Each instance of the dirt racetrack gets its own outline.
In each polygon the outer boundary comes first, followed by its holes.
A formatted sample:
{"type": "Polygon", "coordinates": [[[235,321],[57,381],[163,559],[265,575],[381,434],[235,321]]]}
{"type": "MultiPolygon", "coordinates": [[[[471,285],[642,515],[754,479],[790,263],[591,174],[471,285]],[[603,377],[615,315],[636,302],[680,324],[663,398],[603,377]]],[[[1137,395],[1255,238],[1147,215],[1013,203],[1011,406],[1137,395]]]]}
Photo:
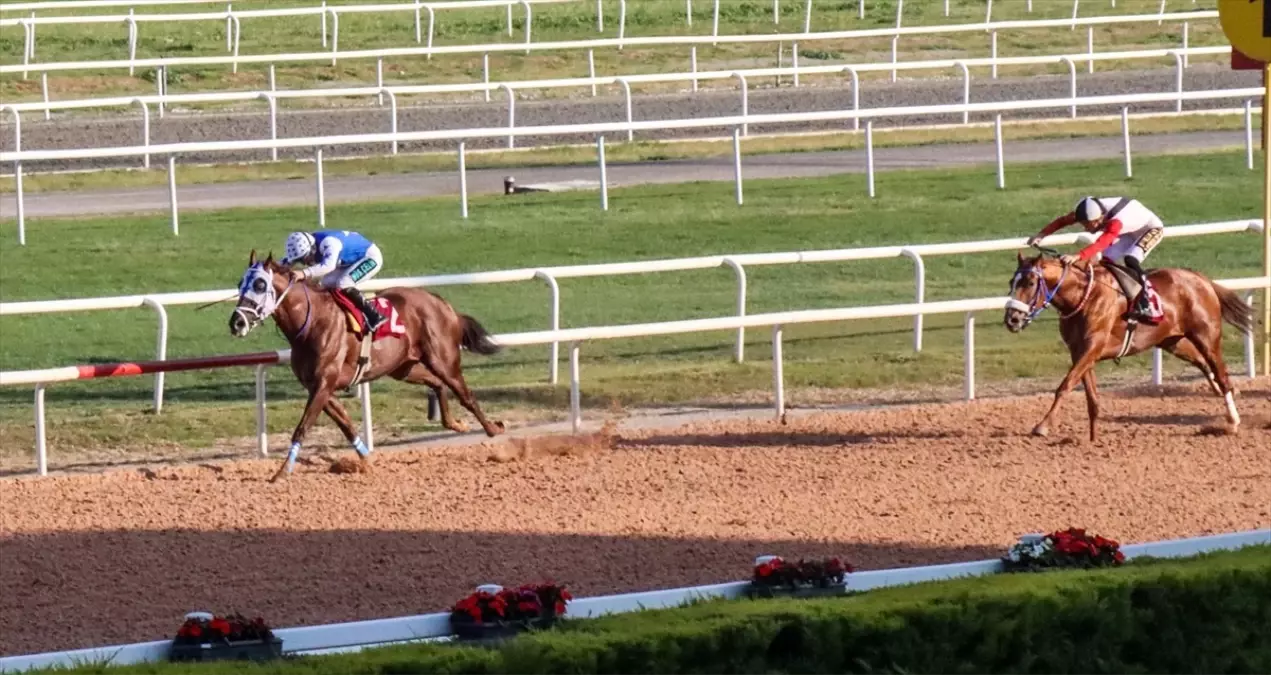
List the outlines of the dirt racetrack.
{"type": "Polygon", "coordinates": [[[1046,406],[1046,396],[799,416],[784,427],[767,420],[696,423],[671,430],[626,431],[587,443],[530,441],[525,451],[498,445],[418,449],[378,454],[372,474],[331,475],[322,461],[304,466],[285,484],[265,484],[274,462],[254,461],[1,481],[0,655],[166,638],[195,609],[263,615],[276,627],[403,615],[444,609],[478,583],[558,580],[584,595],[744,579],[755,554],[842,555],[865,569],[998,556],[1020,533],[1077,525],[1128,543],[1271,526],[1271,381],[1245,382],[1239,400],[1247,425],[1237,436],[1203,432],[1220,417],[1221,403],[1196,384],[1132,395],[1104,393],[1104,442],[1085,443],[1082,394],[1070,399],[1050,439],[1025,435],[1046,406]]]}

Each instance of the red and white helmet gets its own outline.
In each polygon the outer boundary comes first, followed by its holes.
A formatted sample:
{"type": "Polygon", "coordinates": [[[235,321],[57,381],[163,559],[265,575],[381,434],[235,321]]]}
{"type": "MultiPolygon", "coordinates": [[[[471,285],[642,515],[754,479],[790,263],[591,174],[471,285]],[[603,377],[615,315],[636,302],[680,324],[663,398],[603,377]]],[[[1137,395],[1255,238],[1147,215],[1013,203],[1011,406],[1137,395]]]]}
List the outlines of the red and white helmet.
{"type": "Polygon", "coordinates": [[[286,240],[283,264],[293,264],[304,259],[313,252],[315,245],[315,237],[309,232],[298,231],[290,234],[286,240]]]}

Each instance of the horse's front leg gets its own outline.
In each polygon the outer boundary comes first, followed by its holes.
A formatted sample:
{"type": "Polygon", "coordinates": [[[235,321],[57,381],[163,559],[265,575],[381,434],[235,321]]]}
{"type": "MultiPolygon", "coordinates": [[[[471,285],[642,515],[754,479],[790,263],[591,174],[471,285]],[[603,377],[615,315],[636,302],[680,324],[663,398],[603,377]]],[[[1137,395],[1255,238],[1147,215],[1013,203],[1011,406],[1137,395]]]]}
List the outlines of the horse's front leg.
{"type": "Polygon", "coordinates": [[[1056,412],[1063,397],[1068,394],[1093,366],[1097,362],[1102,350],[1102,344],[1087,341],[1080,351],[1074,350],[1074,363],[1056,390],[1052,404],[1044,417],[1032,430],[1032,434],[1036,436],[1047,436],[1052,418],[1056,412]]]}
{"type": "Polygon", "coordinates": [[[292,442],[286,458],[275,474],[271,477],[270,482],[275,482],[292,471],[306,433],[322,412],[331,398],[333,391],[332,383],[328,379],[315,382],[310,389],[310,393],[306,406],[299,423],[293,432],[292,442]]]}

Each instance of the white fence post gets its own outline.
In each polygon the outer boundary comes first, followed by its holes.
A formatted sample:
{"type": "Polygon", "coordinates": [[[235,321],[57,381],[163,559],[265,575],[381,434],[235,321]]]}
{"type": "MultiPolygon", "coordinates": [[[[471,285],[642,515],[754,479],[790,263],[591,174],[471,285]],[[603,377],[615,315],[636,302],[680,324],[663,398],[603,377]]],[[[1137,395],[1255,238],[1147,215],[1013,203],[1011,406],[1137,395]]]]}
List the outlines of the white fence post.
{"type": "Polygon", "coordinates": [[[604,28],[603,9],[603,0],[596,0],[596,8],[597,32],[603,32],[604,28]]]}
{"type": "MultiPolygon", "coordinates": [[[[963,77],[963,105],[970,105],[971,89],[971,84],[969,68],[964,62],[960,61],[955,64],[962,71],[963,77]]],[[[969,124],[969,111],[963,111],[963,124],[969,124]]]]}
{"type": "Polygon", "coordinates": [[[1070,117],[1076,120],[1078,113],[1076,101],[1077,97],[1077,89],[1076,68],[1074,60],[1066,55],[1061,59],[1069,66],[1070,81],[1070,97],[1074,100],[1070,110],[1070,117]]]}
{"type": "MultiPolygon", "coordinates": [[[[740,84],[741,96],[741,116],[744,118],[748,117],[748,83],[746,78],[741,72],[735,72],[731,75],[737,78],[740,84]]],[[[743,122],[742,129],[743,135],[748,135],[748,124],[743,122]]]]}
{"type": "MultiPolygon", "coordinates": [[[[844,70],[849,73],[851,80],[852,100],[852,110],[855,112],[860,110],[860,86],[859,75],[856,69],[851,66],[847,66],[844,70]]],[[[859,117],[854,117],[852,121],[854,130],[859,130],[860,126],[860,121],[859,117]]]]}
{"type": "MultiPolygon", "coordinates": [[[[718,37],[719,33],[720,11],[720,0],[714,0],[713,22],[712,33],[712,37],[718,37]]],[[[717,42],[713,42],[712,45],[717,45],[717,42]]]]}
{"type": "Polygon", "coordinates": [[[461,217],[466,220],[469,216],[468,191],[466,169],[466,157],[465,142],[461,141],[458,145],[458,168],[460,192],[461,213],[461,217]]]}
{"type": "MultiPolygon", "coordinates": [[[[725,257],[722,262],[734,270],[738,286],[738,290],[736,306],[736,314],[739,318],[746,316],[747,302],[747,277],[744,267],[734,259],[730,257],[725,257]]],[[[734,357],[736,362],[741,364],[744,360],[745,326],[737,328],[737,332],[734,357]]]]}
{"type": "Polygon", "coordinates": [[[1252,101],[1246,100],[1244,104],[1245,136],[1245,142],[1247,167],[1250,171],[1254,169],[1254,150],[1252,126],[1252,101]]]}
{"type": "Polygon", "coordinates": [[[734,127],[733,132],[733,151],[735,182],[735,194],[736,202],[739,206],[743,204],[743,185],[741,155],[740,129],[734,127]]]}
{"type": "MultiPolygon", "coordinates": [[[[698,70],[697,55],[697,47],[695,45],[690,48],[690,70],[692,74],[696,75],[698,70]]],[[[692,91],[697,93],[699,86],[699,80],[695,77],[692,80],[692,91]]],[[[595,90],[593,84],[593,96],[595,90]]],[[[594,77],[594,71],[592,76],[594,77]]]]}
{"type": "Polygon", "coordinates": [[[1133,177],[1132,168],[1131,145],[1129,129],[1128,107],[1123,107],[1121,113],[1121,119],[1125,174],[1127,178],[1133,177]]]}
{"type": "MultiPolygon", "coordinates": [[[[505,91],[508,101],[508,126],[509,130],[515,129],[515,92],[508,84],[504,83],[499,86],[505,91]]],[[[515,146],[515,135],[509,134],[507,141],[507,147],[512,150],[515,146]]]]}
{"type": "MultiPolygon", "coordinates": [[[[269,118],[270,140],[277,141],[277,110],[278,106],[276,98],[272,93],[266,92],[261,92],[260,97],[266,100],[269,110],[269,118]]],[[[271,161],[278,161],[278,147],[275,145],[270,148],[270,157],[271,161]]]]}
{"type": "MultiPolygon", "coordinates": [[[[157,342],[156,349],[156,360],[165,362],[168,333],[168,319],[166,308],[160,303],[152,298],[147,297],[142,300],[142,304],[155,310],[158,316],[157,342]]],[[[160,371],[154,375],[153,408],[156,415],[161,413],[164,395],[165,372],[160,371]]]]}
{"type": "Polygon", "coordinates": [[[1004,162],[1004,154],[1002,124],[1002,115],[998,113],[995,117],[995,122],[994,126],[995,132],[995,144],[997,168],[997,185],[998,189],[1005,189],[1004,162]]]}
{"type": "Polygon", "coordinates": [[[626,11],[626,0],[619,0],[619,14],[618,47],[619,52],[623,50],[623,41],[625,37],[626,11]]]}
{"type": "MultiPolygon", "coordinates": [[[[905,248],[900,252],[904,256],[909,258],[914,262],[915,282],[915,303],[920,305],[925,302],[925,263],[921,255],[909,248],[905,248]]],[[[915,352],[921,352],[923,347],[924,314],[919,313],[914,316],[914,334],[913,343],[915,352]]]]}
{"type": "Polygon", "coordinates": [[[606,159],[605,154],[605,139],[603,135],[597,137],[597,152],[600,182],[600,202],[602,211],[608,211],[609,207],[609,202],[606,159]]]}
{"type": "Polygon", "coordinates": [[[774,400],[775,416],[778,421],[783,421],[785,417],[785,401],[783,355],[783,330],[781,325],[773,325],[772,330],[772,366],[774,390],[774,400]]]}
{"type": "Polygon", "coordinates": [[[1162,350],[1159,348],[1153,348],[1152,353],[1152,381],[1154,385],[1159,386],[1163,383],[1163,373],[1162,350]]]}
{"type": "MultiPolygon", "coordinates": [[[[630,84],[626,78],[620,77],[617,80],[623,90],[627,125],[633,124],[633,104],[630,84]]],[[[630,126],[627,127],[627,139],[631,143],[634,139],[634,129],[630,126]]]]}
{"type": "MultiPolygon", "coordinates": [[[[1251,331],[1244,336],[1244,346],[1245,350],[1247,374],[1250,379],[1257,378],[1256,353],[1254,331],[1251,331]]],[[[1252,290],[1245,294],[1245,301],[1250,307],[1254,307],[1255,294],[1252,290]]],[[[1271,224],[1264,224],[1264,226],[1271,226],[1271,224]]]]}
{"type": "MultiPolygon", "coordinates": [[[[558,280],[551,274],[544,270],[536,270],[535,277],[541,279],[548,285],[549,293],[549,328],[554,331],[559,330],[561,322],[561,294],[558,280]]],[[[549,383],[555,385],[558,381],[559,352],[560,346],[559,341],[552,341],[549,347],[549,383]]]]}
{"type": "Polygon", "coordinates": [[[25,198],[23,180],[23,169],[21,161],[15,161],[14,168],[16,209],[19,245],[24,246],[26,242],[25,229],[25,198]]]}
{"type": "Polygon", "coordinates": [[[868,194],[871,198],[875,197],[875,175],[872,119],[866,121],[866,166],[868,194]]]}
{"type": "Polygon", "coordinates": [[[580,364],[580,342],[573,342],[570,346],[570,376],[571,382],[570,389],[571,427],[574,434],[578,433],[581,427],[580,364]]]}
{"type": "Polygon", "coordinates": [[[325,189],[324,185],[323,152],[322,148],[317,148],[315,152],[316,180],[317,195],[318,227],[324,227],[326,223],[325,216],[325,189]]]}
{"type": "Polygon", "coordinates": [[[1183,100],[1181,96],[1184,90],[1184,66],[1183,55],[1178,52],[1172,52],[1175,61],[1176,71],[1176,91],[1180,95],[1176,102],[1176,108],[1175,112],[1181,113],[1183,110],[1183,100]]]}
{"type": "MultiPolygon", "coordinates": [[[[42,100],[46,105],[50,102],[48,83],[48,73],[44,71],[41,75],[41,82],[42,100]]],[[[44,111],[44,117],[46,121],[51,119],[51,107],[46,107],[44,111]]]]}
{"type": "MultiPolygon", "coordinates": [[[[425,47],[430,48],[433,46],[435,30],[435,12],[432,6],[428,6],[427,9],[429,19],[428,24],[427,42],[425,47]]],[[[428,60],[431,60],[432,54],[430,51],[428,54],[428,60]]]]}
{"type": "Polygon", "coordinates": [[[258,451],[261,457],[268,457],[268,439],[266,413],[266,394],[265,365],[257,365],[255,371],[255,386],[257,409],[257,441],[258,451]]]}
{"type": "Polygon", "coordinates": [[[1094,53],[1094,38],[1093,34],[1094,30],[1094,25],[1087,25],[1087,55],[1092,58],[1087,59],[1087,70],[1088,74],[1092,74],[1094,71],[1094,61],[1093,57],[1094,53]]]}
{"type": "Polygon", "coordinates": [[[965,317],[964,332],[964,393],[967,401],[976,399],[975,364],[975,318],[974,313],[968,312],[965,317]]]}
{"type": "Polygon", "coordinates": [[[397,155],[399,151],[399,141],[397,140],[398,128],[398,107],[395,93],[389,88],[382,89],[382,95],[388,98],[390,110],[390,132],[393,137],[390,146],[390,151],[392,155],[397,155]]]}
{"type": "MultiPolygon", "coordinates": [[[[146,147],[150,146],[150,120],[149,109],[145,102],[139,98],[134,98],[133,103],[140,106],[142,113],[142,145],[146,147]]],[[[150,154],[143,155],[143,168],[150,168],[150,154]]]]}
{"type": "Polygon", "coordinates": [[[374,441],[371,403],[370,382],[362,382],[358,388],[361,401],[362,421],[362,439],[370,452],[374,452],[374,441]]]}
{"type": "Polygon", "coordinates": [[[46,476],[48,471],[47,454],[47,441],[45,411],[45,384],[37,384],[35,388],[34,399],[35,433],[37,464],[37,473],[41,476],[46,476]]]}
{"type": "Polygon", "coordinates": [[[168,178],[170,213],[170,223],[172,234],[175,236],[179,235],[179,212],[177,194],[175,155],[169,155],[168,160],[168,178]]]}

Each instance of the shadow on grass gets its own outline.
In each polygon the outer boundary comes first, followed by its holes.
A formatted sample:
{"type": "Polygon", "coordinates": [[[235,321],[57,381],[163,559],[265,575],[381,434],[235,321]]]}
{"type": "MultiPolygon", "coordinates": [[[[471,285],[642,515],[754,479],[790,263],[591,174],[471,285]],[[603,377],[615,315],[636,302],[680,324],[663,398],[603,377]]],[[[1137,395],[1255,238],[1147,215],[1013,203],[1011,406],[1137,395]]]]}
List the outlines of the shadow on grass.
{"type": "MultiPolygon", "coordinates": [[[[990,547],[933,547],[853,541],[783,541],[746,538],[711,538],[561,534],[517,534],[476,531],[394,531],[357,529],[289,531],[275,529],[211,530],[103,530],[49,534],[21,534],[0,540],[0,594],[9,599],[0,606],[0,656],[162,639],[172,636],[187,612],[200,610],[261,616],[278,628],[444,611],[480,583],[512,585],[550,580],[567,585],[578,597],[744,580],[756,555],[839,556],[864,569],[985,559],[1001,553],[990,547]]],[[[261,483],[252,489],[282,489],[261,483]]]]}

